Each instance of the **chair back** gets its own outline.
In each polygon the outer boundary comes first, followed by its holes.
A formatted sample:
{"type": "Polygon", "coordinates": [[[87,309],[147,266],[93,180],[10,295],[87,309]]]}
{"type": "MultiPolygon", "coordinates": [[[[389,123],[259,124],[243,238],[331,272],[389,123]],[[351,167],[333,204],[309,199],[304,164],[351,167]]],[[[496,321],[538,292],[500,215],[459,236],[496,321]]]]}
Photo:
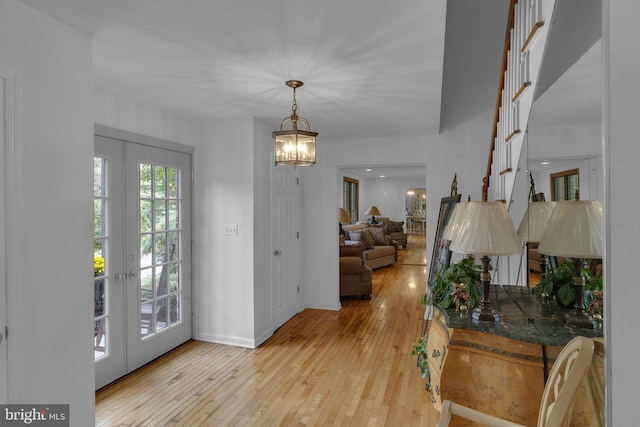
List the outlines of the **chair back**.
{"type": "Polygon", "coordinates": [[[444,319],[439,310],[434,310],[434,316],[432,316],[428,330],[427,343],[427,357],[430,377],[429,381],[430,385],[431,399],[435,409],[441,412],[442,405],[441,388],[441,377],[448,354],[448,348],[452,331],[444,324],[444,319]]]}
{"type": "Polygon", "coordinates": [[[594,352],[592,362],[589,370],[585,378],[587,393],[591,409],[591,420],[594,427],[604,427],[604,413],[605,409],[604,394],[604,343],[602,338],[594,338],[594,352]]]}
{"type": "Polygon", "coordinates": [[[538,418],[538,427],[555,427],[568,426],[572,412],[576,393],[587,371],[590,367],[594,351],[594,344],[593,340],[578,335],[568,343],[559,354],[553,366],[548,378],[543,395],[538,418]]]}

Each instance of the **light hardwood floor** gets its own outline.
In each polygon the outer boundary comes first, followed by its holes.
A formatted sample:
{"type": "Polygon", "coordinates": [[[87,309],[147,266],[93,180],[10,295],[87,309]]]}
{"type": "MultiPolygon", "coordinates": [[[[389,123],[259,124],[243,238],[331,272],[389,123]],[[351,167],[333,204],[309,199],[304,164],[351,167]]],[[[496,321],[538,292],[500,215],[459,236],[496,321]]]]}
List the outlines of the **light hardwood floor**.
{"type": "Polygon", "coordinates": [[[409,237],[408,249],[400,249],[399,262],[393,267],[374,270],[373,295],[370,300],[345,299],[339,312],[307,309],[288,321],[266,342],[255,350],[191,341],[137,371],[96,393],[96,426],[222,426],[226,425],[269,426],[307,425],[312,426],[359,425],[376,426],[435,426],[438,414],[432,407],[411,350],[412,344],[422,335],[424,307],[420,303],[426,277],[424,233],[415,233],[409,237]]]}

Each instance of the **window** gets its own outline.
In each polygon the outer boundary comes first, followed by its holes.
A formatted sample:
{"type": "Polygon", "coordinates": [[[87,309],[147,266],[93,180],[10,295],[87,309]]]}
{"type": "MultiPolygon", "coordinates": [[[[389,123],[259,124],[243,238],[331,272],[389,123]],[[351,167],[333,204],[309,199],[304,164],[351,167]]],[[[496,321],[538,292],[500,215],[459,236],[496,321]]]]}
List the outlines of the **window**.
{"type": "Polygon", "coordinates": [[[551,183],[551,193],[553,201],[574,200],[579,197],[579,168],[556,173],[550,175],[551,183]]]}
{"type": "Polygon", "coordinates": [[[355,179],[344,177],[343,180],[343,208],[347,211],[353,223],[358,220],[358,189],[359,181],[355,179]]]}

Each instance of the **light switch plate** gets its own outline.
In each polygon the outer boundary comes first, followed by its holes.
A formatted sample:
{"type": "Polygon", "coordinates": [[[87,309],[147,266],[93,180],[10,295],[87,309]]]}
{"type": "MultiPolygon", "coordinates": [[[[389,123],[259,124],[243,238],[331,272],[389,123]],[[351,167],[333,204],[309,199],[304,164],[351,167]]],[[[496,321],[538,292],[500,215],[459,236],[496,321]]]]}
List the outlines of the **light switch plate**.
{"type": "Polygon", "coordinates": [[[224,227],[224,235],[227,236],[237,236],[238,234],[238,225],[236,224],[225,224],[224,227]]]}

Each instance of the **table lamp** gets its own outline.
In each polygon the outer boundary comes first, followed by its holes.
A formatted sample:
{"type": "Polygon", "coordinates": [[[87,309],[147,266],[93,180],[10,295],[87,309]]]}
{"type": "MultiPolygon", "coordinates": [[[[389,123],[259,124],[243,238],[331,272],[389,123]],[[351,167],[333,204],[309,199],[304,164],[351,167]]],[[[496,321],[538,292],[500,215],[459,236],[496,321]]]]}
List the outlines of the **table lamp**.
{"type": "Polygon", "coordinates": [[[584,309],[584,294],[585,286],[582,271],[586,259],[597,259],[602,257],[602,207],[599,201],[581,200],[559,202],[550,217],[547,228],[539,244],[539,251],[550,255],[561,256],[571,259],[574,265],[574,293],[575,299],[573,309],[565,315],[565,324],[581,328],[598,328],[598,323],[584,309]]]}
{"type": "Polygon", "coordinates": [[[461,219],[462,226],[458,234],[451,242],[450,249],[456,252],[474,255],[480,255],[482,264],[481,281],[483,293],[480,307],[476,308],[472,314],[473,319],[484,321],[499,321],[500,315],[491,306],[489,293],[491,277],[489,271],[490,256],[509,255],[522,253],[523,249],[510,216],[502,202],[468,202],[461,219]]]}
{"type": "Polygon", "coordinates": [[[464,211],[466,207],[466,202],[460,202],[455,204],[453,212],[450,219],[445,228],[442,235],[442,239],[452,241],[458,234],[462,226],[461,218],[462,218],[464,211]]]}
{"type": "Polygon", "coordinates": [[[351,219],[349,215],[344,208],[339,208],[339,234],[344,236],[345,232],[343,228],[342,229],[342,224],[349,223],[351,223],[351,219]]]}
{"type": "MultiPolygon", "coordinates": [[[[556,202],[550,201],[541,201],[537,202],[530,202],[523,218],[518,228],[517,233],[520,239],[528,244],[531,243],[539,243],[545,231],[552,212],[556,205],[556,202]]],[[[540,266],[540,280],[544,279],[548,270],[548,260],[547,255],[540,251],[540,256],[539,260],[540,266]]]]}
{"type": "Polygon", "coordinates": [[[377,222],[375,219],[376,214],[380,217],[381,213],[378,208],[374,205],[371,205],[365,213],[365,215],[371,215],[371,217],[369,221],[370,224],[377,224],[377,222]]]}

